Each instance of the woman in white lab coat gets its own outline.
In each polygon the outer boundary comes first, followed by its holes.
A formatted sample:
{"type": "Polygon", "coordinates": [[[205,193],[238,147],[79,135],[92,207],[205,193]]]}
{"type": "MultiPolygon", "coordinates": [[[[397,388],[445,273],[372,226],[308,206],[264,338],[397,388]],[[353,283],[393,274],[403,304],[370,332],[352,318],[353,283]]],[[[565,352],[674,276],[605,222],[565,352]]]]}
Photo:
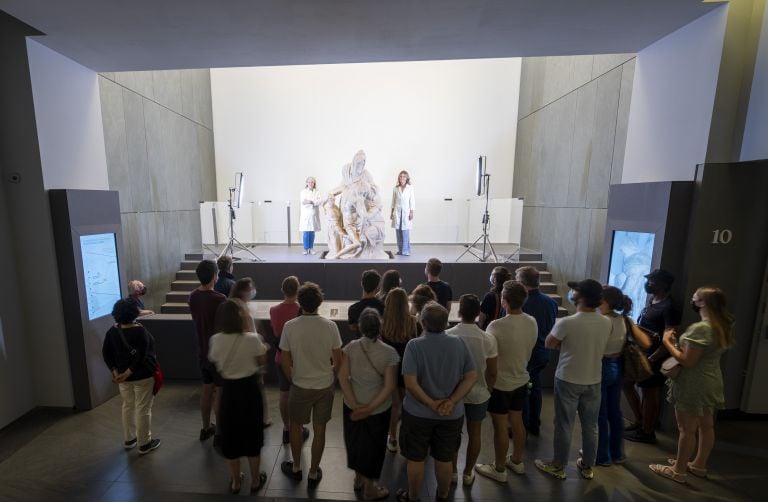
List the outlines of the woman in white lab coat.
{"type": "Polygon", "coordinates": [[[315,254],[313,248],[315,236],[315,232],[321,229],[320,224],[319,207],[321,203],[322,197],[316,186],[316,181],[314,177],[308,177],[306,181],[306,186],[301,192],[300,196],[301,204],[299,229],[302,233],[303,239],[303,255],[315,254]]]}
{"type": "Polygon", "coordinates": [[[407,171],[401,171],[398,176],[398,181],[393,190],[391,214],[392,227],[396,229],[398,250],[397,255],[409,256],[411,251],[410,244],[410,232],[414,215],[415,205],[414,191],[407,171]]]}

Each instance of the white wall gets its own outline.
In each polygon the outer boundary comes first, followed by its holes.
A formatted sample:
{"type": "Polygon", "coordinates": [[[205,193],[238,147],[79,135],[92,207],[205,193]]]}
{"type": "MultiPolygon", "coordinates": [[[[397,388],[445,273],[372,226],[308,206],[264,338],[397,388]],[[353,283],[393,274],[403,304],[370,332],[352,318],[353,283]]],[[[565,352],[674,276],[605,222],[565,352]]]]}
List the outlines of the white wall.
{"type": "Polygon", "coordinates": [[[622,179],[623,183],[682,180],[693,180],[695,165],[704,162],[705,158],[725,32],[727,5],[715,10],[640,51],[637,55],[622,179]]]}
{"type": "Polygon", "coordinates": [[[750,97],[740,158],[741,161],[764,159],[768,159],[768,2],[763,13],[762,26],[750,97]]]}
{"type": "Polygon", "coordinates": [[[283,206],[288,199],[295,206],[307,175],[316,176],[320,190],[326,192],[341,183],[341,169],[360,148],[367,153],[367,167],[382,188],[386,213],[398,171],[409,170],[418,200],[413,234],[415,242],[419,242],[419,229],[446,217],[440,213],[444,198],[467,199],[474,195],[476,158],[486,154],[492,178],[491,197],[511,197],[520,73],[520,59],[490,59],[482,60],[213,69],[211,73],[218,197],[225,201],[236,171],[246,174],[245,201],[273,200],[283,206]]]}
{"type": "Polygon", "coordinates": [[[97,73],[28,38],[27,43],[36,120],[45,189],[86,189],[109,190],[97,73]]]}

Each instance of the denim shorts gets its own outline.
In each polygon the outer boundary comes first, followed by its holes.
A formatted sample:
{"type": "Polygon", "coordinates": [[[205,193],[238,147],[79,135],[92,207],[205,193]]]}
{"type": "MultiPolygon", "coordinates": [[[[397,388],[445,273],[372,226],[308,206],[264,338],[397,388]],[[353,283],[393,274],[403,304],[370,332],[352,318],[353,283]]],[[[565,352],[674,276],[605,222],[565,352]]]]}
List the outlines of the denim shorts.
{"type": "Polygon", "coordinates": [[[477,404],[464,403],[466,420],[471,421],[477,422],[482,421],[485,419],[487,412],[489,400],[486,400],[485,402],[477,404]]]}

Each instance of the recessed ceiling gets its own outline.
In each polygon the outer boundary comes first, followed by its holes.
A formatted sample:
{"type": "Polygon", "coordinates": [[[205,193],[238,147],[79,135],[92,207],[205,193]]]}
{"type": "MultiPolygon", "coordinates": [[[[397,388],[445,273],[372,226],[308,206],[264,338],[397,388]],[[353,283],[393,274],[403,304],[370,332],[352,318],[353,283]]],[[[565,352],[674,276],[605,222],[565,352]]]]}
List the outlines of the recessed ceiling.
{"type": "Polygon", "coordinates": [[[693,0],[224,0],[131,0],[121,2],[102,0],[0,0],[0,9],[46,34],[36,39],[56,51],[96,71],[111,71],[417,60],[453,59],[636,52],[720,5],[693,0]]]}

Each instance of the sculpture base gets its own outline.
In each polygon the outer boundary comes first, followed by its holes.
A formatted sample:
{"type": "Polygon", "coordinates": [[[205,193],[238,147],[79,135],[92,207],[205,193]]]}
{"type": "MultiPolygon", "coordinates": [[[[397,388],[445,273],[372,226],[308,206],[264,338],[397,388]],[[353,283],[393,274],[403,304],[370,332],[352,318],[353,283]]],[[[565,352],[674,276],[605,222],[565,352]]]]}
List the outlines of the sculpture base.
{"type": "MultiPolygon", "coordinates": [[[[378,253],[374,256],[346,256],[338,259],[343,260],[355,261],[358,260],[393,260],[395,257],[391,251],[381,251],[381,253],[378,253]]],[[[320,258],[321,259],[325,260],[329,252],[330,251],[326,250],[321,253],[320,258]]]]}

